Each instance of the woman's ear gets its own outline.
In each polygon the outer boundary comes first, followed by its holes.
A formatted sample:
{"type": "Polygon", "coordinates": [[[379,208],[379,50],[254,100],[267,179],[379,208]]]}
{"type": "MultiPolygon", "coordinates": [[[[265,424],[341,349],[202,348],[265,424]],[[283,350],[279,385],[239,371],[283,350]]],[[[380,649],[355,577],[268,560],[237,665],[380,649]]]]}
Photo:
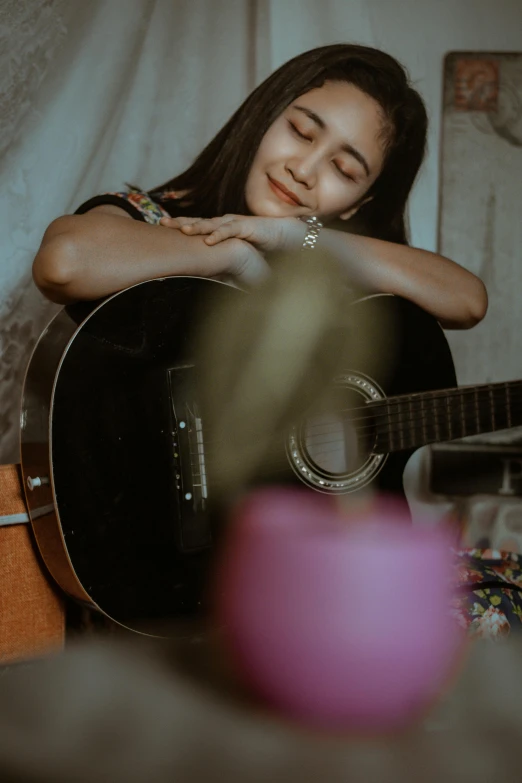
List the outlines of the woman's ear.
{"type": "Polygon", "coordinates": [[[368,197],[357,203],[348,210],[339,216],[341,220],[348,220],[356,214],[360,208],[373,199],[373,196],[368,196],[368,197]]]}

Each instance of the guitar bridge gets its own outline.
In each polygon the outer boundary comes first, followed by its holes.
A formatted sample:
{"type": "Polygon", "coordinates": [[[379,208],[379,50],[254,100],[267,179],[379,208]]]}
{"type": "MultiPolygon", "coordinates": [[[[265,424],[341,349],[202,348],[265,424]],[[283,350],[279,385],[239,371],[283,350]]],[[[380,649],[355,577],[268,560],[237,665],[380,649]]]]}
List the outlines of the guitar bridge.
{"type": "Polygon", "coordinates": [[[203,425],[197,402],[193,397],[193,376],[194,364],[168,369],[168,380],[170,396],[172,420],[171,424],[173,481],[176,491],[178,514],[179,544],[182,551],[191,552],[209,547],[213,541],[207,511],[208,490],[203,425]]]}

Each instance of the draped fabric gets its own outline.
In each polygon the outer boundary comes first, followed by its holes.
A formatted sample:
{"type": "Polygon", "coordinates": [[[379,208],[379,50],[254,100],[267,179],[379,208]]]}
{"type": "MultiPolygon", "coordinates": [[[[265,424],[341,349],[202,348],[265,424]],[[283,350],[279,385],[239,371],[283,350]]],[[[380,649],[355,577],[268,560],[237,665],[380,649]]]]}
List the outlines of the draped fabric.
{"type": "MultiPolygon", "coordinates": [[[[381,47],[404,62],[427,102],[432,120],[429,155],[411,202],[412,241],[419,246],[435,250],[437,219],[438,147],[443,55],[450,49],[519,49],[522,8],[517,0],[438,0],[240,0],[0,0],[0,221],[0,462],[18,461],[19,403],[25,368],[34,342],[57,307],[47,303],[32,284],[30,268],[46,227],[56,216],[73,211],[83,201],[102,190],[119,190],[126,181],[146,188],[159,184],[185,167],[260,80],[291,56],[314,46],[346,40],[381,47]]],[[[477,356],[477,383],[483,378],[488,355],[477,356]]],[[[473,258],[454,259],[474,269],[473,258]]],[[[509,328],[509,312],[504,313],[501,328],[509,328]]],[[[505,284],[519,287],[521,281],[515,278],[505,284]]]]}
{"type": "Polygon", "coordinates": [[[74,211],[81,202],[100,191],[121,188],[125,181],[138,182],[148,187],[159,183],[186,165],[214,134],[254,85],[252,50],[250,46],[253,8],[248,2],[224,0],[177,2],[169,0],[23,0],[0,0],[0,74],[5,111],[0,113],[1,186],[0,335],[2,343],[0,366],[0,462],[18,460],[19,402],[24,373],[31,347],[57,307],[47,303],[32,284],[30,268],[46,226],[58,215],[74,211]]]}

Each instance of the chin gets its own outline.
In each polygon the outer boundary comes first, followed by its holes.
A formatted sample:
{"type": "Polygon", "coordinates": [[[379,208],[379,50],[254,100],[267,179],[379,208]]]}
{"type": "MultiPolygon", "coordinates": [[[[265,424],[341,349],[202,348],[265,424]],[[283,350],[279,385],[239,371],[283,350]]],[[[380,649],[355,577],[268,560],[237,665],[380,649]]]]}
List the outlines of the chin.
{"type": "Polygon", "coordinates": [[[287,204],[277,198],[267,186],[266,190],[259,188],[257,194],[252,194],[252,198],[246,197],[247,206],[252,215],[260,217],[284,217],[295,216],[295,210],[301,208],[287,204]]]}
{"type": "Polygon", "coordinates": [[[248,205],[252,215],[260,217],[289,217],[289,212],[284,209],[284,205],[279,206],[279,205],[269,201],[260,200],[258,203],[254,203],[252,206],[248,205]]]}

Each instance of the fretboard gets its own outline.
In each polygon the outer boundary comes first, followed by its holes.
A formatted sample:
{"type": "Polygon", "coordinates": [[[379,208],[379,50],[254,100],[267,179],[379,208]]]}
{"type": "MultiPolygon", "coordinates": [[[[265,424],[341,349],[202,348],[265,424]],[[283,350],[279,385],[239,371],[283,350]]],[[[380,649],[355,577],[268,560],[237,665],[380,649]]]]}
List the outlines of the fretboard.
{"type": "Polygon", "coordinates": [[[375,451],[391,452],[414,448],[431,443],[447,441],[522,425],[522,380],[500,383],[403,395],[367,404],[373,415],[376,436],[375,451]]]}

